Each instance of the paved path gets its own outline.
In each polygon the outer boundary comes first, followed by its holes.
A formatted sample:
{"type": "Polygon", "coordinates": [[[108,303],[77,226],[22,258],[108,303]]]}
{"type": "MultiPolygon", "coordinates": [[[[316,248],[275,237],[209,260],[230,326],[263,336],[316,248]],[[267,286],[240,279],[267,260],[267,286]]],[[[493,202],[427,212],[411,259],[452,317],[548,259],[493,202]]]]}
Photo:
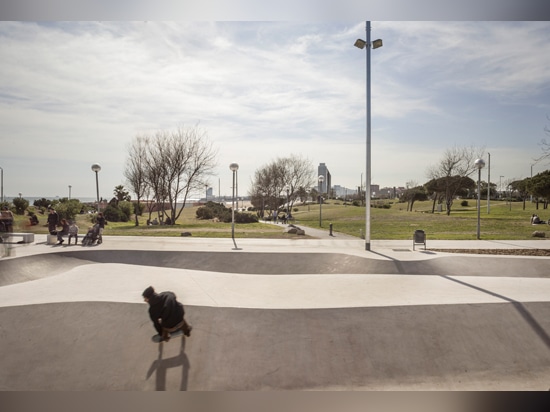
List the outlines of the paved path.
{"type": "MultiPolygon", "coordinates": [[[[351,389],[549,389],[550,375],[550,258],[529,258],[514,256],[459,255],[412,248],[412,241],[371,241],[371,251],[364,251],[364,240],[305,228],[308,234],[320,238],[287,240],[236,239],[236,245],[229,239],[106,237],[104,244],[91,247],[46,245],[45,236],[36,236],[35,244],[13,246],[11,256],[0,259],[0,350],[4,355],[0,364],[0,390],[166,390],[351,389]],[[187,306],[187,317],[194,326],[193,337],[159,345],[150,344],[152,330],[140,292],[151,284],[158,290],[173,290],[187,306]]],[[[545,239],[524,241],[428,241],[428,248],[543,248],[550,244],[545,239]]]]}

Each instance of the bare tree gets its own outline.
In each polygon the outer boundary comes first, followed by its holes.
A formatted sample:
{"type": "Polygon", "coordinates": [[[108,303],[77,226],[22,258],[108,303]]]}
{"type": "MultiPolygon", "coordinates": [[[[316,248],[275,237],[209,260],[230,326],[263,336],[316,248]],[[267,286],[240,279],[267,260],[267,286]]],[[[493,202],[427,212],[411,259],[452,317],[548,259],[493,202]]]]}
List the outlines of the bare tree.
{"type": "Polygon", "coordinates": [[[128,148],[128,157],[126,161],[126,166],[124,171],[124,175],[130,188],[134,193],[136,195],[137,203],[135,211],[135,225],[139,226],[138,216],[140,209],[140,200],[145,196],[147,188],[145,164],[146,160],[146,153],[147,139],[138,135],[128,148]]]}
{"type": "Polygon", "coordinates": [[[315,180],[314,176],[315,170],[312,163],[308,160],[299,155],[292,154],[287,159],[282,159],[284,179],[289,190],[289,195],[290,203],[288,206],[289,211],[290,211],[294,203],[299,196],[300,189],[308,188],[314,185],[315,180]]]}
{"type": "MultiPolygon", "coordinates": [[[[548,159],[550,159],[550,142],[548,142],[544,137],[539,144],[541,147],[542,155],[537,158],[533,159],[537,162],[548,159]]],[[[544,127],[544,131],[549,137],[550,135],[550,128],[547,126],[544,127]]],[[[547,116],[547,117],[550,122],[550,117],[547,116]]]]}
{"type": "Polygon", "coordinates": [[[440,162],[428,170],[428,178],[440,181],[439,186],[443,192],[443,197],[446,203],[447,215],[450,215],[453,201],[460,192],[467,187],[471,186],[472,179],[468,177],[473,174],[476,169],[475,160],[484,156],[484,148],[468,147],[456,147],[446,150],[440,162]]]}
{"type": "MultiPolygon", "coordinates": [[[[137,137],[131,148],[135,146],[143,149],[142,151],[135,149],[130,150],[130,159],[143,155],[143,162],[127,162],[134,167],[139,168],[142,174],[133,171],[127,166],[128,176],[140,177],[145,184],[144,193],[148,187],[152,192],[157,204],[160,221],[164,220],[165,215],[170,218],[170,223],[174,224],[181,214],[190,193],[200,189],[207,176],[211,175],[215,164],[216,153],[208,139],[206,132],[196,126],[191,128],[179,128],[174,131],[160,131],[149,137],[137,137]],[[169,213],[165,212],[167,205],[169,213]],[[183,206],[178,209],[180,202],[183,206]]],[[[136,184],[131,184],[134,191],[136,184]]]]}
{"type": "Polygon", "coordinates": [[[289,202],[288,209],[290,211],[296,199],[300,197],[300,193],[302,193],[314,184],[314,169],[312,163],[308,160],[298,155],[291,155],[288,157],[282,158],[278,158],[270,163],[256,170],[252,182],[252,188],[249,194],[258,203],[257,208],[261,204],[262,206],[268,204],[271,210],[275,210],[282,204],[286,202],[287,190],[288,188],[288,198],[289,202]]]}

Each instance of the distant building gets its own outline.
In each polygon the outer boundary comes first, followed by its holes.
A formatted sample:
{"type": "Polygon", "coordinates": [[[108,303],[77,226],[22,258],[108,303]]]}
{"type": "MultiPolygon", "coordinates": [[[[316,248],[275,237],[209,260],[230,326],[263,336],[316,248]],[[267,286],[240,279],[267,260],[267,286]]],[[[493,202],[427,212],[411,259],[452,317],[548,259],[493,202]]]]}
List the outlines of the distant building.
{"type": "Polygon", "coordinates": [[[400,198],[402,194],[406,189],[407,188],[401,187],[397,187],[393,186],[395,187],[385,187],[381,189],[380,190],[378,198],[379,197],[383,199],[389,199],[400,198]]]}
{"type": "Polygon", "coordinates": [[[371,197],[375,198],[379,197],[380,193],[380,189],[379,185],[371,184],[370,188],[371,190],[371,197]]]}
{"type": "Polygon", "coordinates": [[[213,197],[213,189],[212,187],[208,187],[206,191],[206,200],[214,198],[213,197]]]}
{"type": "Polygon", "coordinates": [[[351,196],[357,194],[357,189],[351,189],[338,185],[334,185],[332,189],[333,189],[334,195],[336,197],[343,198],[351,196]]]}
{"type": "Polygon", "coordinates": [[[331,188],[332,187],[331,182],[331,175],[325,163],[320,163],[318,167],[318,176],[322,176],[324,177],[324,181],[323,182],[319,184],[319,181],[317,187],[320,188],[320,192],[323,193],[328,193],[328,192],[327,188],[331,188]]]}

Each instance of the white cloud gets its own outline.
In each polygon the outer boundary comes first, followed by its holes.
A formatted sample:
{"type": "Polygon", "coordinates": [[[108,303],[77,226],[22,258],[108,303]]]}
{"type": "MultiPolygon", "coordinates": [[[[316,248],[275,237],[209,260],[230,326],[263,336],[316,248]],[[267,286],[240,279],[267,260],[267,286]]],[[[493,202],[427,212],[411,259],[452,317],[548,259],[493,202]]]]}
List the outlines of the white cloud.
{"type": "MultiPolygon", "coordinates": [[[[227,165],[234,160],[242,164],[240,175],[245,189],[254,170],[278,156],[294,153],[305,155],[314,164],[325,162],[333,174],[333,183],[354,188],[364,167],[365,111],[365,53],[352,46],[356,38],[364,37],[364,24],[256,22],[72,22],[47,24],[0,22],[0,133],[3,142],[0,163],[7,177],[5,194],[21,192],[39,196],[62,192],[69,177],[82,180],[72,182],[74,196],[94,195],[89,163],[102,163],[103,196],[110,196],[115,185],[123,183],[122,170],[126,145],[136,134],[200,122],[220,150],[219,180],[230,179],[227,165]],[[49,174],[20,181],[30,161],[41,162],[50,158],[49,174]],[[80,160],[83,172],[67,174],[62,158],[80,160]]],[[[373,22],[373,38],[383,37],[384,47],[372,51],[373,183],[400,187],[412,177],[423,182],[425,167],[444,148],[467,136],[481,145],[502,147],[507,170],[498,173],[518,174],[523,164],[536,155],[549,108],[550,26],[549,22],[373,22]],[[516,152],[519,132],[524,137],[525,154],[516,152]]]]}

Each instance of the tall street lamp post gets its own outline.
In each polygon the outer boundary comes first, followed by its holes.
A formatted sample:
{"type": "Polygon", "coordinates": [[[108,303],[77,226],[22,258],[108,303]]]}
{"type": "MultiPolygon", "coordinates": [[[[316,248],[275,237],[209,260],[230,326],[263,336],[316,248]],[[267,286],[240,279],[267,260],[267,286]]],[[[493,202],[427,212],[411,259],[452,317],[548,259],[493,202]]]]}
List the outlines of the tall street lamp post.
{"type": "Polygon", "coordinates": [[[287,185],[285,188],[286,193],[287,197],[287,218],[290,219],[291,217],[290,203],[289,199],[290,187],[287,185]]]}
{"type": "Polygon", "coordinates": [[[491,153],[487,152],[487,156],[489,156],[489,158],[487,162],[487,214],[491,213],[491,153]]]}
{"type": "Polygon", "coordinates": [[[3,180],[3,168],[0,167],[0,202],[2,202],[4,201],[4,197],[3,180]]]}
{"type": "MultiPolygon", "coordinates": [[[[530,176],[532,180],[533,174],[533,166],[537,164],[535,163],[536,164],[531,164],[531,174],[530,176]]],[[[530,197],[530,201],[532,204],[533,200],[533,196],[531,193],[530,197]]]]}
{"type": "Polygon", "coordinates": [[[68,198],[70,201],[71,197],[71,190],[72,186],[70,185],[68,185],[69,191],[69,196],[68,198]]]}
{"type": "Polygon", "coordinates": [[[371,89],[370,48],[374,49],[382,47],[383,43],[381,39],[374,40],[371,44],[371,38],[370,34],[371,28],[371,21],[366,21],[366,41],[361,39],[357,39],[354,45],[359,48],[362,49],[366,48],[366,188],[365,192],[366,218],[365,243],[365,250],[370,250],[370,222],[371,172],[371,89]]]}
{"type": "Polygon", "coordinates": [[[234,250],[238,250],[236,243],[234,235],[235,217],[235,200],[236,194],[238,197],[237,180],[237,173],[239,166],[237,163],[232,163],[228,166],[232,172],[233,176],[232,193],[232,236],[233,242],[235,247],[234,250]]]}
{"type": "Polygon", "coordinates": [[[481,189],[481,170],[485,165],[485,161],[482,159],[478,159],[475,161],[475,165],[478,170],[478,183],[477,204],[477,238],[479,241],[480,237],[480,211],[481,189]]]}
{"type": "Polygon", "coordinates": [[[322,194],[322,183],[324,182],[324,178],[323,174],[318,176],[319,188],[319,226],[322,227],[322,205],[323,201],[322,194]]]}
{"type": "Polygon", "coordinates": [[[101,170],[101,166],[98,164],[96,163],[91,166],[92,171],[95,172],[96,176],[96,185],[97,205],[97,209],[98,213],[100,211],[99,192],[98,176],[98,172],[101,170]]]}

